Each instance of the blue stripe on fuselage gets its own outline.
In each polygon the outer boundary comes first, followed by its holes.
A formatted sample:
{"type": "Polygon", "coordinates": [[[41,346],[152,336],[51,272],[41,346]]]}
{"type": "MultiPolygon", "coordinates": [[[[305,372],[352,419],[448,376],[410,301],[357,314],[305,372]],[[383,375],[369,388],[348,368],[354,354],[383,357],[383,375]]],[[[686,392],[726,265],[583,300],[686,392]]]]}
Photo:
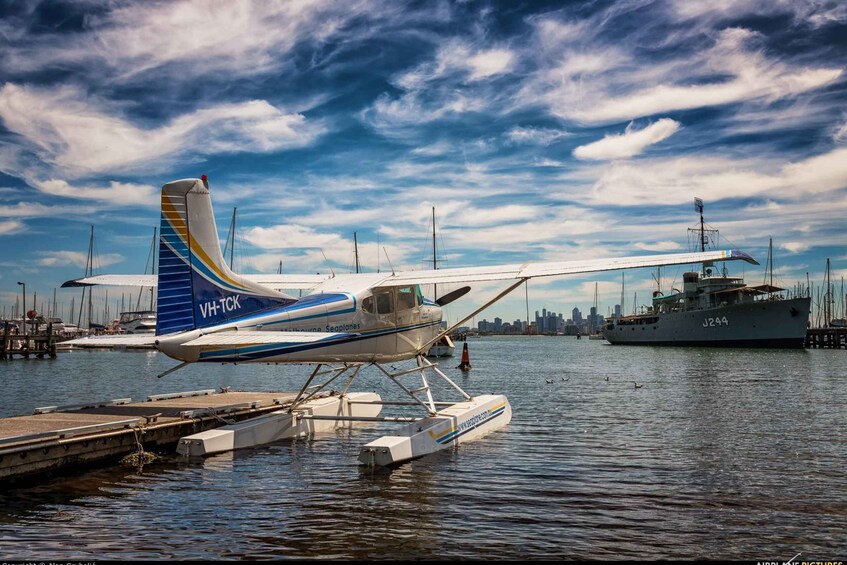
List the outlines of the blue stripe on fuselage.
{"type": "Polygon", "coordinates": [[[332,338],[326,338],[320,341],[304,344],[271,344],[256,346],[251,346],[241,349],[232,349],[201,352],[199,361],[232,362],[254,360],[281,354],[286,354],[333,345],[339,345],[403,332],[430,326],[437,325],[439,321],[425,323],[381,330],[374,330],[353,334],[347,334],[340,339],[332,338]],[[241,355],[248,349],[252,352],[247,355],[241,355]]]}

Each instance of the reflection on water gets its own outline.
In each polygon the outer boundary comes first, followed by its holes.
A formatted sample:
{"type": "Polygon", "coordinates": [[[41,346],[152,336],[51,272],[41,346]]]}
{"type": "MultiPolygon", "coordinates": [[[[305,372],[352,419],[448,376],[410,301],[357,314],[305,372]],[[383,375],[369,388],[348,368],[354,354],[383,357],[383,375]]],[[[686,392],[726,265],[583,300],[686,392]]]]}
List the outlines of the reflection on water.
{"type": "MultiPolygon", "coordinates": [[[[767,351],[612,347],[598,341],[557,338],[484,338],[470,343],[474,369],[463,377],[445,360],[448,374],[473,393],[506,393],[515,412],[509,428],[477,441],[388,470],[363,468],[355,463],[360,445],[392,431],[391,424],[375,424],[193,461],[170,455],[139,472],[120,467],[98,469],[0,493],[0,542],[8,558],[220,559],[297,557],[358,558],[541,558],[648,559],[667,558],[786,559],[802,551],[804,559],[832,559],[842,554],[847,532],[847,454],[843,432],[847,418],[847,369],[840,351],[767,351]]],[[[265,366],[190,366],[161,380],[154,377],[175,363],[153,352],[79,352],[61,354],[56,360],[3,363],[0,415],[21,414],[39,406],[225,386],[249,390],[293,390],[302,384],[307,367],[265,366]]],[[[384,377],[368,369],[355,388],[398,397],[384,377]]]]}

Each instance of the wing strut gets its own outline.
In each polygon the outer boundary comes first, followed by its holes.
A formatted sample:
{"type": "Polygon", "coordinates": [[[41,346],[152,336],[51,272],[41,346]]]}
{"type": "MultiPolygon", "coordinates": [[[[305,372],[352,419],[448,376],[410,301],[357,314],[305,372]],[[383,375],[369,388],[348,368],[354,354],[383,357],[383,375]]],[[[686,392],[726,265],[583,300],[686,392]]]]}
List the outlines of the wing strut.
{"type": "Polygon", "coordinates": [[[318,364],[306,382],[301,389],[289,408],[288,412],[291,413],[298,407],[309,400],[339,377],[350,371],[353,371],[348,377],[348,381],[341,396],[344,395],[355,377],[359,372],[362,366],[362,363],[345,363],[339,367],[329,367],[328,369],[321,371],[322,364],[318,364]],[[333,374],[327,381],[322,384],[309,386],[315,377],[327,374],[333,374]],[[307,394],[305,393],[308,389],[316,389],[307,394]]]}
{"type": "Polygon", "coordinates": [[[444,336],[449,334],[455,329],[476,315],[501,299],[525,282],[529,278],[521,278],[488,302],[471,313],[445,330],[436,335],[436,336],[424,344],[418,351],[420,352],[427,351],[430,347],[444,336]]]}

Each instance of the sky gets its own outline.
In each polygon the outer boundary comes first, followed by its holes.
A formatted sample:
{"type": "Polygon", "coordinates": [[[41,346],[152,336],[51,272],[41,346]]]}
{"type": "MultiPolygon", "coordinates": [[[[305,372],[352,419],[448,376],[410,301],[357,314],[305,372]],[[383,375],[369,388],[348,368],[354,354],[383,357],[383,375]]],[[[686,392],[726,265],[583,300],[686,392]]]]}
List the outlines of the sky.
{"type": "MultiPolygon", "coordinates": [[[[686,229],[699,222],[692,199],[704,199],[706,223],[720,231],[720,248],[742,249],[765,263],[769,237],[773,238],[777,281],[788,287],[809,277],[820,284],[829,257],[836,282],[847,273],[847,4],[837,0],[757,0],[566,2],[232,0],[23,2],[4,0],[0,4],[0,305],[12,307],[24,281],[49,307],[54,287],[83,274],[93,224],[97,273],[144,273],[158,216],[158,192],[166,181],[208,175],[222,243],[237,206],[236,271],[250,272],[306,272],[351,271],[355,231],[363,270],[422,269],[431,265],[431,207],[437,215],[439,268],[679,252],[691,249],[686,229]]],[[[519,292],[479,316],[512,321],[542,308],[564,313],[590,308],[597,282],[601,314],[621,299],[620,272],[530,282],[527,292],[519,292]]],[[[649,270],[626,273],[627,304],[644,303],[656,284],[649,270]]],[[[492,297],[502,285],[480,283],[472,294],[448,307],[450,321],[492,297]]],[[[764,268],[729,264],[730,272],[760,283],[764,268]]],[[[682,267],[663,271],[664,290],[681,280],[682,267]]],[[[58,291],[59,314],[80,291],[58,291]]],[[[112,288],[109,297],[113,316],[122,289],[112,288]]]]}

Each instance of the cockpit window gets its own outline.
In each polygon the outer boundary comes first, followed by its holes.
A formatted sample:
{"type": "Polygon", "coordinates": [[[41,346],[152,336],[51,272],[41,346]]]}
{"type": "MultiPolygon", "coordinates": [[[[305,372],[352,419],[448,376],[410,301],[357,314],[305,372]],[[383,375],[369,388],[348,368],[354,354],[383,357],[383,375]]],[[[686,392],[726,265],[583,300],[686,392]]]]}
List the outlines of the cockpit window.
{"type": "Polygon", "coordinates": [[[389,290],[376,294],[376,298],[377,310],[378,314],[388,314],[392,313],[394,309],[393,306],[392,294],[389,290]]]}
{"type": "Polygon", "coordinates": [[[362,310],[367,313],[374,314],[374,297],[372,296],[368,296],[362,300],[362,310]]]}
{"type": "Polygon", "coordinates": [[[415,301],[416,299],[414,291],[414,287],[401,287],[397,289],[397,305],[398,311],[402,311],[411,309],[415,307],[415,301]]]}

